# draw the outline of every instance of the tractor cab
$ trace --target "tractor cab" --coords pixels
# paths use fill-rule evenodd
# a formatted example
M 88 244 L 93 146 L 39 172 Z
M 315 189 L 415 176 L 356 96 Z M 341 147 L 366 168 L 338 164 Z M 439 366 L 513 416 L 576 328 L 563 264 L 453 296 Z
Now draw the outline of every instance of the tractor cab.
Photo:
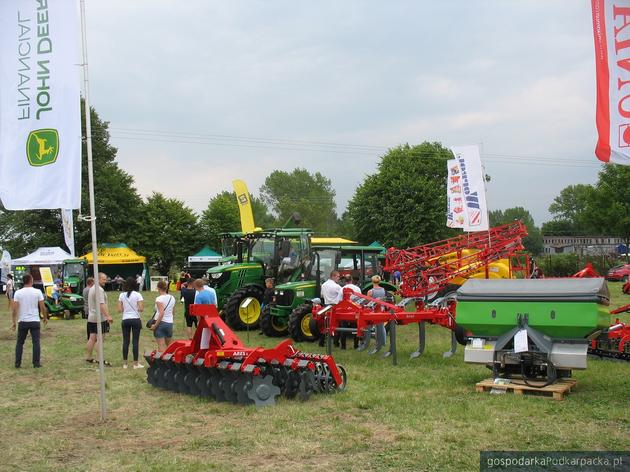
M 265 278 L 274 278 L 276 284 L 286 282 L 298 278 L 309 263 L 310 243 L 310 232 L 299 229 L 286 229 L 257 232 L 246 235 L 247 244 L 247 261 L 258 263 L 262 265 Z
M 329 277 L 331 272 L 335 270 L 343 276 L 350 275 L 358 280 L 358 284 L 365 294 L 371 286 L 370 280 L 373 275 L 382 275 L 381 266 L 378 261 L 378 256 L 385 248 L 378 246 L 366 246 L 339 244 L 313 244 L 311 254 L 301 276 L 294 281 L 276 284 L 274 302 L 264 309 L 261 319 L 261 327 L 264 333 L 269 336 L 283 336 L 289 333 L 295 340 L 304 341 L 313 341 L 316 337 L 309 329 L 310 314 L 312 305 L 311 300 L 320 296 L 321 286 Z M 382 286 L 389 291 L 394 291 L 395 287 L 383 281 Z
M 64 287 L 71 293 L 74 294 L 81 295 L 86 285 L 87 273 L 87 261 L 84 259 L 70 259 L 64 261 L 62 275 Z
M 277 284 L 297 280 L 303 273 L 310 260 L 310 230 L 299 228 L 266 229 L 245 234 L 231 233 L 225 234 L 222 239 L 222 254 L 232 258 L 232 262 L 209 269 L 207 273 L 210 285 L 217 291 L 218 308 L 222 311 L 227 323 L 235 330 L 257 327 L 260 315 L 266 278 L 274 278 Z

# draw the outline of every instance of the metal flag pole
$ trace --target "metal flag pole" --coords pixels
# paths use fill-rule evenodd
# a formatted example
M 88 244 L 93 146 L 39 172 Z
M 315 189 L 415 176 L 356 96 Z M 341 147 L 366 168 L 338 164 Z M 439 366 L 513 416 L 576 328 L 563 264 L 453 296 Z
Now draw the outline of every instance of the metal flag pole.
M 107 419 L 107 408 L 105 392 L 105 380 L 103 346 L 103 336 L 101 320 L 100 306 L 103 301 L 100 289 L 97 252 L 97 241 L 95 207 L 94 186 L 92 150 L 91 123 L 91 117 L 89 97 L 89 83 L 86 30 L 85 7 L 85 0 L 80 0 L 81 20 L 83 66 L 84 78 L 84 98 L 88 173 L 89 198 L 91 230 L 93 263 L 93 271 L 95 282 L 95 292 L 97 304 L 97 341 L 99 361 L 100 398 L 101 414 L 101 421 Z

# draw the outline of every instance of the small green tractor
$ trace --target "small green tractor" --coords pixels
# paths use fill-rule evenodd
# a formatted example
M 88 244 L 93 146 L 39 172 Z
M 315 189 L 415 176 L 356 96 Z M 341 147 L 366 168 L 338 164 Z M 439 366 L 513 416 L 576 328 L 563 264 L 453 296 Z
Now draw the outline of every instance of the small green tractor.
M 84 259 L 78 258 L 80 259 L 71 259 L 63 261 L 63 270 L 62 274 L 64 286 L 68 286 L 72 294 L 82 295 L 83 290 L 86 286 L 87 275 L 88 273 L 87 261 Z
M 273 278 L 278 283 L 295 282 L 304 272 L 305 268 L 309 263 L 311 230 L 301 228 L 283 228 L 258 231 L 245 234 L 232 233 L 224 235 L 222 243 L 222 250 L 224 257 L 232 253 L 235 259 L 230 263 L 211 268 L 207 273 L 209 285 L 216 290 L 218 306 L 227 324 L 234 330 L 253 329 L 258 326 L 260 317 L 266 278 Z
M 339 271 L 342 276 L 349 274 L 359 280 L 359 285 L 365 294 L 371 287 L 370 279 L 374 275 L 382 275 L 381 266 L 377 258 L 384 248 L 378 246 L 336 245 L 313 245 L 310 261 L 301 277 L 297 280 L 276 285 L 274 302 L 264 307 L 260 321 L 261 330 L 268 336 L 285 336 L 289 334 L 296 341 L 314 341 L 320 336 L 311 330 L 310 324 L 312 305 L 311 300 L 320 296 L 321 284 L 327 279 L 333 270 Z M 396 287 L 386 282 L 380 284 L 388 291 L 395 291 Z
M 74 318 L 78 313 L 83 318 L 87 318 L 87 308 L 83 299 L 82 292 L 86 285 L 87 275 L 87 261 L 83 259 L 70 259 L 63 262 L 62 275 L 62 293 L 58 303 L 56 304 L 50 293 L 48 287 L 45 288 L 45 304 L 50 316 L 62 316 L 66 319 Z

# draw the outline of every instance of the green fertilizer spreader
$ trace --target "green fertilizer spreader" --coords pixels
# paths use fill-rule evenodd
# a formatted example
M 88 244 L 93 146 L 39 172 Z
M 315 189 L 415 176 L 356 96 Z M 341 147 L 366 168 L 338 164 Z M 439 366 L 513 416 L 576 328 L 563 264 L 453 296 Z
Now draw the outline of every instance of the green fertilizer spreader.
M 588 341 L 607 329 L 610 323 L 608 286 L 603 278 L 580 279 L 567 278 L 563 279 L 469 279 L 457 292 L 457 324 L 466 334 L 465 362 L 485 364 L 492 368 L 495 377 L 519 374 L 525 381 L 537 378 L 544 378 L 550 383 L 558 377 L 570 377 L 571 369 L 586 369 Z

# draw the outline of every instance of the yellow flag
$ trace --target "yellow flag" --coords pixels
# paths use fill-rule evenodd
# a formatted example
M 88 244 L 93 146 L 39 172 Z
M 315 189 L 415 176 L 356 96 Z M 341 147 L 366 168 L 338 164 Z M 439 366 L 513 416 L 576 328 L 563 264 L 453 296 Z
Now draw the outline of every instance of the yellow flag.
M 244 181 L 238 180 L 233 180 L 233 187 L 236 194 L 239 207 L 241 224 L 242 231 L 245 233 L 252 233 L 255 229 L 254 219 L 252 211 L 251 198 L 249 194 L 247 186 Z

